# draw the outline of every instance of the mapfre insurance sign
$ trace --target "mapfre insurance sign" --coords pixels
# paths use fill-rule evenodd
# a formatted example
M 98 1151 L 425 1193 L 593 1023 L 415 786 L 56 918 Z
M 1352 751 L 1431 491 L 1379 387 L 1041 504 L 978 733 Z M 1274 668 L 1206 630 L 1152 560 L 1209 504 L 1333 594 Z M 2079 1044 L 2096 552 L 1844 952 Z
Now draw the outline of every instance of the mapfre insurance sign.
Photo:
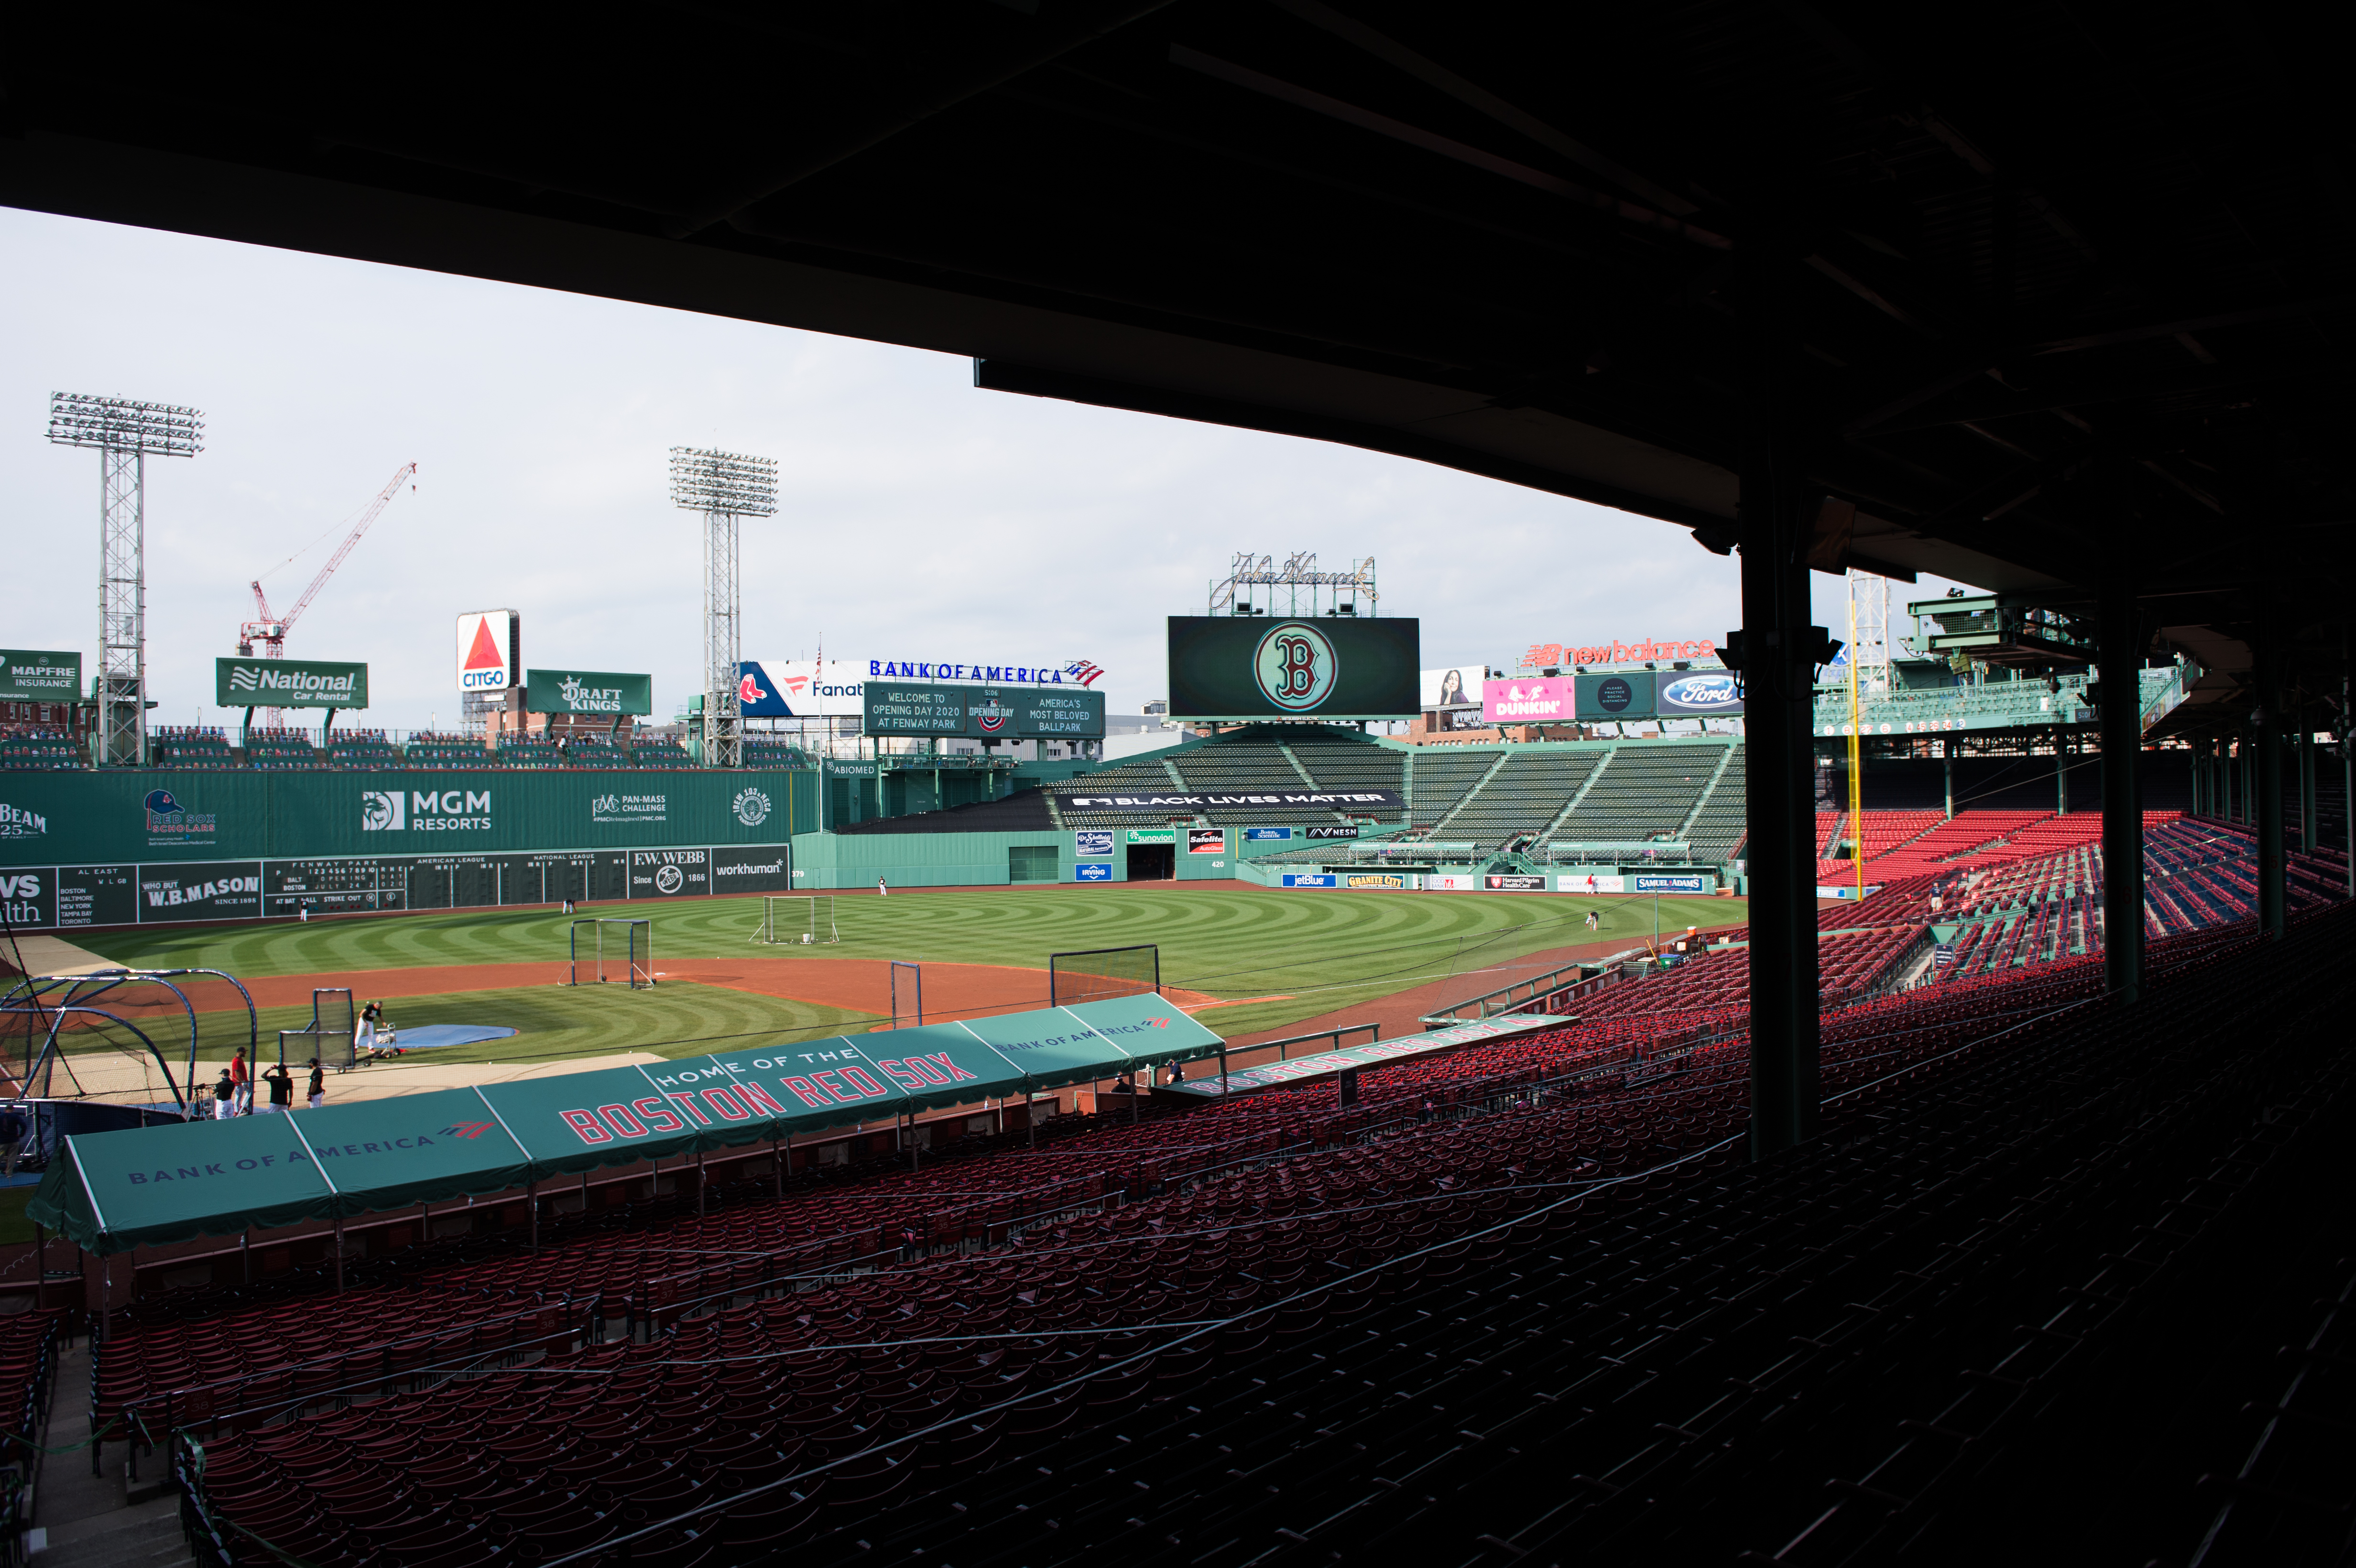
M 522 685 L 519 666 L 519 616 L 509 609 L 461 613 L 456 624 L 457 684 L 461 692 L 503 692 Z

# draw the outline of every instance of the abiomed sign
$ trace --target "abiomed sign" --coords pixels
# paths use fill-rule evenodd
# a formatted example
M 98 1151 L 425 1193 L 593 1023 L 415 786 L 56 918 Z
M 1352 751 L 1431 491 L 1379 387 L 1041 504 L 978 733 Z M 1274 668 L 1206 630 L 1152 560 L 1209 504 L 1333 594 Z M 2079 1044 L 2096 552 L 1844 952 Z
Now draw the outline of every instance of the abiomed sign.
M 216 660 L 216 706 L 230 708 L 248 707 L 365 709 L 369 706 L 367 664 L 225 656 Z

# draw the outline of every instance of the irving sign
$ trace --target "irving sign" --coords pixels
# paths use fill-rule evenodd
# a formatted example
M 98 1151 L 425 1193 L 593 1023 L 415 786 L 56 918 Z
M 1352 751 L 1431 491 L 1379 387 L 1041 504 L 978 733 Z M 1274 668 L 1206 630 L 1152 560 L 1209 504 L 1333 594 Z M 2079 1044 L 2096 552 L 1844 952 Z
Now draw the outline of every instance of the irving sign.
M 531 669 L 527 672 L 527 710 L 545 714 L 645 715 L 652 713 L 650 675 Z
M 216 706 L 232 708 L 247 707 L 362 709 L 369 707 L 367 664 L 226 656 L 216 659 Z

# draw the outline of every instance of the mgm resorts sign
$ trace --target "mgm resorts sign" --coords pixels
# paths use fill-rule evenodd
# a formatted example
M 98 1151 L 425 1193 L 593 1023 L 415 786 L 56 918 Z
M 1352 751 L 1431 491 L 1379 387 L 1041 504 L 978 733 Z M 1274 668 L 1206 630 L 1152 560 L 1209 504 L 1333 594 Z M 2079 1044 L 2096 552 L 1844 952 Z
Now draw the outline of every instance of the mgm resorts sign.
M 369 705 L 367 664 L 230 656 L 216 660 L 216 707 L 247 707 L 366 709 Z

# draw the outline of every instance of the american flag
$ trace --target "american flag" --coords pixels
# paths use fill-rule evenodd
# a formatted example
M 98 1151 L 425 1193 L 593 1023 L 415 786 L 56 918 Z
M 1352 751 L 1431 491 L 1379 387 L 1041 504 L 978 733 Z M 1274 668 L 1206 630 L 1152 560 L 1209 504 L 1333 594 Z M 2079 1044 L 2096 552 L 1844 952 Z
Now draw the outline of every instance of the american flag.
M 1082 686 L 1092 686 L 1094 680 L 1101 677 L 1104 672 L 1100 667 L 1085 660 L 1074 660 L 1064 667 L 1064 672 L 1074 677 Z

